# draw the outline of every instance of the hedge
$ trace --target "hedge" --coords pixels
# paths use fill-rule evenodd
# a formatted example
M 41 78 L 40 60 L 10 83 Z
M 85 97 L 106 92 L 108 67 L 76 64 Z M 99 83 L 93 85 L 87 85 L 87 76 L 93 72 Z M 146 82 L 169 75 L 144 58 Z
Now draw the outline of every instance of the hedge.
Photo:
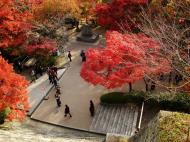
M 144 97 L 144 93 L 142 92 L 133 92 L 129 93 L 117 92 L 113 92 L 109 93 L 102 95 L 100 99 L 102 103 L 118 104 L 120 104 L 129 102 L 134 103 L 140 103 L 144 100 L 143 95 Z
M 120 92 L 110 92 L 112 93 L 108 93 L 101 96 L 100 100 L 102 103 L 117 104 L 132 103 L 136 103 L 138 104 L 143 102 L 144 101 L 146 105 L 153 107 L 158 107 L 163 110 L 178 111 L 183 112 L 190 113 L 190 95 L 185 93 L 178 93 L 174 95 L 175 94 L 165 93 L 154 94 L 141 92 L 132 92 L 128 93 Z

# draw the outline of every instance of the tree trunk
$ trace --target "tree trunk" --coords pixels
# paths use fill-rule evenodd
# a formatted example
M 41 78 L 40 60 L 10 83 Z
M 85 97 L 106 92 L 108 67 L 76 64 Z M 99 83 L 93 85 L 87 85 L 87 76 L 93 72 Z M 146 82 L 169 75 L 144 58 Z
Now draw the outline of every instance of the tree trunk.
M 146 88 L 145 87 L 146 91 L 147 93 L 149 91 L 148 86 L 148 84 L 145 78 L 143 78 Z
M 132 90 L 132 83 L 127 84 L 129 85 L 129 92 L 133 91 Z

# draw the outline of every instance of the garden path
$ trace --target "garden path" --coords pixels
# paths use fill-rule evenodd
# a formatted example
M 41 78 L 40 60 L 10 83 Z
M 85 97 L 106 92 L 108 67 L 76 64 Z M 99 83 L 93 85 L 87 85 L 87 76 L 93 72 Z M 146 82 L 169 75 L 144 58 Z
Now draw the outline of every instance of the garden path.
M 99 43 L 93 44 L 78 42 L 75 39 L 75 37 L 73 37 L 68 44 L 68 48 L 73 56 L 73 60 L 70 64 L 70 66 L 64 74 L 62 78 L 61 78 L 59 82 L 61 89 L 61 96 L 62 106 L 59 108 L 56 107 L 56 101 L 54 96 L 55 94 L 55 89 L 52 89 L 49 94 L 49 99 L 43 101 L 35 112 L 33 113 L 32 118 L 38 120 L 58 125 L 74 128 L 86 130 L 89 130 L 90 125 L 92 121 L 92 119 L 89 112 L 89 100 L 93 100 L 95 107 L 99 104 L 99 99 L 102 94 L 113 91 L 125 91 L 129 90 L 127 85 L 123 87 L 112 90 L 108 90 L 101 86 L 94 86 L 84 81 L 80 76 L 80 71 L 82 63 L 81 64 L 80 52 L 82 49 L 85 50 L 90 47 L 97 48 L 98 44 Z M 65 118 L 64 115 L 64 105 L 67 104 L 70 108 L 71 113 L 73 117 L 71 118 Z M 145 88 L 141 80 L 140 82 L 138 82 L 134 85 L 134 89 L 136 89 L 141 90 Z

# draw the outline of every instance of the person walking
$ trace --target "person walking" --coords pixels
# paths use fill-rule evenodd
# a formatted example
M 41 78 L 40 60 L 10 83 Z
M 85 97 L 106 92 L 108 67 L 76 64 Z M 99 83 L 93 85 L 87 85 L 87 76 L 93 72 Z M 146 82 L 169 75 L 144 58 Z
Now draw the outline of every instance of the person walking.
M 21 72 L 19 73 L 22 73 L 23 66 L 19 60 L 17 63 L 18 70 Z
M 72 57 L 71 52 L 69 50 L 68 53 L 68 57 L 71 63 L 72 59 L 71 60 Z
M 56 92 L 57 94 L 61 94 L 60 87 L 58 86 L 56 86 Z
M 57 107 L 61 107 L 61 102 L 60 95 L 56 93 L 55 96 L 56 101 L 57 103 Z
M 89 108 L 91 116 L 93 117 L 94 116 L 94 112 L 95 110 L 94 105 L 92 100 L 90 100 L 90 108 Z
M 41 65 L 38 65 L 37 68 L 38 68 L 38 72 L 40 75 L 41 77 L 43 74 L 43 69 Z
M 35 73 L 34 69 L 32 69 L 31 74 L 31 84 L 33 81 L 34 83 L 36 79 L 35 75 Z
M 72 116 L 70 112 L 70 107 L 69 109 L 68 105 L 65 105 L 65 113 L 64 111 L 65 115 L 64 115 L 66 118 L 67 114 L 69 114 L 71 118 Z
M 51 72 L 53 79 L 59 80 L 58 79 L 58 77 L 56 71 L 55 72 L 52 68 L 51 71 Z
M 57 74 L 58 68 L 54 65 L 52 68 L 52 69 L 56 74 L 57 76 L 58 72 Z
M 47 71 L 47 74 L 49 78 L 49 82 L 52 83 L 52 79 L 51 72 L 50 68 L 48 66 L 46 73 Z
M 81 55 L 82 61 L 83 62 L 87 61 L 86 60 L 86 56 L 84 50 L 81 50 L 80 57 Z
M 56 88 L 57 88 L 58 84 L 56 79 L 54 77 L 53 79 L 53 83 L 55 87 Z

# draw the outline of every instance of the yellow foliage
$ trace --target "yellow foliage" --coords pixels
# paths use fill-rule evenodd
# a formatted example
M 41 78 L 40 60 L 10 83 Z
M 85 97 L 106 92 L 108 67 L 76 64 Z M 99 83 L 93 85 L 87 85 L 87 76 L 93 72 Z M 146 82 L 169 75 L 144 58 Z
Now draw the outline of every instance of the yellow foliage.
M 52 17 L 62 17 L 67 14 L 71 14 L 71 16 L 78 17 L 80 14 L 79 1 L 77 0 L 43 0 L 42 3 L 37 5 L 33 5 L 32 9 L 34 16 L 36 20 L 47 20 Z

